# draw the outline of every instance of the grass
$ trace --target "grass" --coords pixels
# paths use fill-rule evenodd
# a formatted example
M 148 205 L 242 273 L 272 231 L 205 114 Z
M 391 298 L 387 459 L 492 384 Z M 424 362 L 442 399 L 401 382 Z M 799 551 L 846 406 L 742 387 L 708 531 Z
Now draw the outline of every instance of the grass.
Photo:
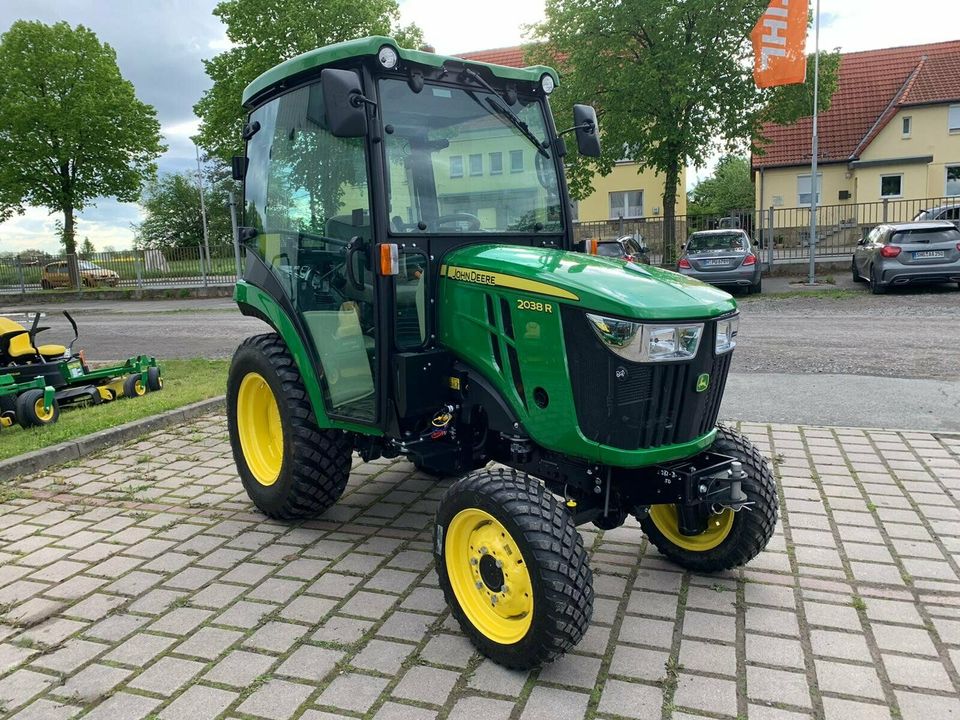
M 57 424 L 25 430 L 16 425 L 3 429 L 0 435 L 0 459 L 4 459 L 119 425 L 223 394 L 225 390 L 228 360 L 214 360 L 193 359 L 189 360 L 160 360 L 164 383 L 164 390 L 140 398 L 124 399 L 96 406 L 64 408 Z
M 736 297 L 738 304 L 756 302 L 773 299 L 786 299 L 808 297 L 819 299 L 842 300 L 864 297 L 866 293 L 862 290 L 841 289 L 834 288 L 830 289 L 800 290 L 792 290 L 778 293 L 768 292 L 758 295 Z

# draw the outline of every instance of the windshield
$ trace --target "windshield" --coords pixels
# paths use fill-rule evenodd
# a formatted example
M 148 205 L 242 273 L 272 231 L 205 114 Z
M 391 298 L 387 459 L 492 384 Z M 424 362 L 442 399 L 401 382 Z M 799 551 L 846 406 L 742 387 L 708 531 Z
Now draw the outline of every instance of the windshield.
M 602 242 L 597 244 L 597 254 L 601 256 L 612 257 L 620 257 L 624 254 L 620 243 L 616 242 Z
M 739 233 L 723 233 L 721 234 L 707 234 L 701 235 L 695 234 L 691 236 L 688 242 L 687 251 L 691 253 L 717 251 L 729 251 L 733 250 L 737 251 L 746 249 L 743 235 Z
M 79 268 L 82 270 L 101 270 L 102 268 L 90 262 L 81 260 L 78 263 Z
M 391 232 L 398 233 L 503 232 L 556 232 L 562 229 L 557 171 L 552 152 L 536 145 L 510 117 L 505 100 L 481 87 L 465 89 L 427 84 L 420 93 L 414 93 L 405 80 L 384 79 L 379 82 L 386 157 L 388 165 L 388 196 Z M 540 143 L 547 139 L 546 124 L 541 103 L 533 99 L 521 97 L 509 108 Z

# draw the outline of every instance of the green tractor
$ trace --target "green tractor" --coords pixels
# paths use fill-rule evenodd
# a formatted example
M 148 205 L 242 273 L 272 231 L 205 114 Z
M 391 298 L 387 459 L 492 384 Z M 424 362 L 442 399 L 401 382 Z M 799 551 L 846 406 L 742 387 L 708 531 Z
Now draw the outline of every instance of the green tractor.
M 597 115 L 590 106 L 575 105 L 572 127 L 556 129 L 547 99 L 559 80 L 549 67 L 502 67 L 401 48 L 388 37 L 369 37 L 307 52 L 264 73 L 244 90 L 246 155 L 233 160 L 234 177 L 244 182 L 243 221 L 238 233 L 247 250 L 246 271 L 234 293 L 241 312 L 265 320 L 275 331 L 246 339 L 233 356 L 227 391 L 229 433 L 239 475 L 255 506 L 274 519 L 318 516 L 336 503 L 347 483 L 354 451 L 367 460 L 405 456 L 429 476 L 454 478 L 438 507 L 433 544 L 439 583 L 461 628 L 484 654 L 509 667 L 532 667 L 557 658 L 580 640 L 590 621 L 593 603 L 592 574 L 577 525 L 589 523 L 608 531 L 634 516 L 663 556 L 698 573 L 720 571 L 744 564 L 765 548 L 777 523 L 778 493 L 769 465 L 744 436 L 716 422 L 738 328 L 737 304 L 722 291 L 662 269 L 576 251 L 564 172 L 565 134 L 572 133 L 583 155 L 599 154 Z

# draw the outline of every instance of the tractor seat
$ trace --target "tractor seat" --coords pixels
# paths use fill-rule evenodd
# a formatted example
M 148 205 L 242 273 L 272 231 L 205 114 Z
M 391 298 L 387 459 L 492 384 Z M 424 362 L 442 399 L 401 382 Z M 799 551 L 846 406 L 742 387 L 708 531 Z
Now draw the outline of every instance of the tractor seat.
M 8 362 L 18 360 L 22 358 L 36 358 L 37 351 L 31 343 L 26 328 L 18 323 L 7 318 L 0 317 L 0 337 L 3 341 L 0 345 L 0 362 Z M 66 347 L 58 344 L 45 344 L 39 346 L 39 353 L 42 358 L 49 360 L 63 356 L 66 352 Z M 12 335 L 7 335 L 10 333 L 19 333 Z

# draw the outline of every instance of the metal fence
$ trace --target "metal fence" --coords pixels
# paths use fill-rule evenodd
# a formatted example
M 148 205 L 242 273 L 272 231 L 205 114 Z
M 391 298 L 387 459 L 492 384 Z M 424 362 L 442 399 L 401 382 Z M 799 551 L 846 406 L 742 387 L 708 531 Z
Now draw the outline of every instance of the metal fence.
M 167 288 L 172 289 L 234 284 L 237 280 L 238 268 L 233 244 L 210 245 L 208 260 L 202 246 L 151 250 L 129 250 L 112 252 L 81 254 L 76 258 L 77 272 L 72 279 L 70 272 L 70 257 L 66 255 L 45 255 L 19 256 L 0 258 L 0 293 L 21 294 L 40 290 L 122 288 Z
M 907 222 L 916 218 L 949 220 L 960 226 L 960 197 L 939 197 L 913 200 L 885 200 L 871 203 L 826 205 L 817 208 L 817 237 L 813 247 L 815 259 L 838 260 L 851 255 L 859 240 L 878 224 L 889 222 Z M 738 226 L 747 232 L 761 250 L 763 261 L 768 264 L 796 263 L 809 260 L 811 247 L 810 238 L 810 207 L 788 208 L 771 207 L 761 211 L 749 209 L 734 212 L 727 216 L 677 216 L 675 222 L 676 248 L 670 258 L 675 258 L 686 238 L 695 231 Z M 652 264 L 664 264 L 664 222 L 662 216 L 576 223 L 574 233 L 577 240 L 591 238 L 612 239 L 626 235 L 644 238 Z

